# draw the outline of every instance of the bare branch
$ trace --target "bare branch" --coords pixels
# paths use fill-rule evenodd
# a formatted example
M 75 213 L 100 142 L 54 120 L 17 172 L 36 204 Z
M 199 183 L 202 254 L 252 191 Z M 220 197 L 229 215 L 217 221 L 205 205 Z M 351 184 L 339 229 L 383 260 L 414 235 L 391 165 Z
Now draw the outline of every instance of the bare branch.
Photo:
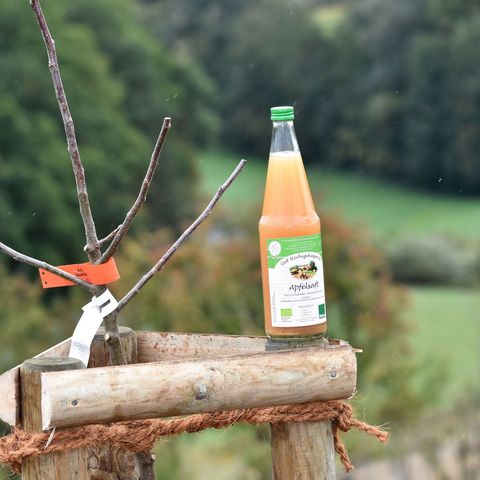
M 52 37 L 40 4 L 40 0 L 29 0 L 34 11 L 47 50 L 48 62 L 61 115 L 64 126 L 68 148 L 71 160 L 76 184 L 79 206 L 84 226 L 86 241 L 85 251 L 91 264 L 98 263 L 101 257 L 101 251 L 91 210 L 88 194 L 85 175 L 78 147 L 73 120 L 69 108 L 60 72 L 56 51 L 55 42 Z M 116 318 L 112 320 L 104 320 L 106 336 L 111 340 L 106 342 L 111 356 L 112 364 L 120 364 L 125 363 L 121 355 L 114 354 L 121 349 Z M 93 291 L 96 297 L 105 291 L 106 286 L 96 286 Z
M 11 257 L 15 260 L 29 265 L 36 268 L 41 268 L 48 271 L 87 289 L 91 292 L 94 293 L 96 286 L 85 281 L 73 275 L 47 263 L 26 255 L 14 250 L 0 241 L 0 251 Z
M 107 243 L 113 240 L 115 236 L 118 232 L 120 229 L 122 225 L 118 225 L 112 232 L 102 239 L 99 240 L 98 243 L 100 247 L 106 243 Z
M 120 224 L 111 232 L 105 237 L 101 239 L 98 240 L 98 246 L 100 247 L 109 242 L 112 241 L 119 230 L 121 228 L 122 224 Z
M 171 126 L 171 118 L 165 116 L 162 127 L 156 142 L 147 171 L 137 198 L 135 202 L 123 221 L 113 240 L 101 258 L 100 263 L 103 263 L 109 260 L 111 256 L 115 253 L 119 245 L 131 226 L 135 216 L 145 202 L 147 197 L 147 193 L 151 183 L 160 155 L 166 136 Z
M 55 42 L 51 35 L 44 15 L 40 4 L 40 0 L 30 0 L 30 3 L 35 13 L 47 51 L 48 59 L 48 64 L 51 74 L 57 99 L 63 122 L 70 156 L 76 183 L 80 212 L 83 220 L 86 238 L 88 256 L 91 263 L 98 261 L 101 255 L 96 232 L 89 201 L 84 171 L 77 143 L 73 119 L 70 112 L 60 72 L 56 51 Z
M 126 306 L 140 291 L 151 278 L 160 271 L 181 245 L 198 227 L 211 213 L 216 204 L 223 194 L 230 186 L 240 173 L 246 164 L 246 160 L 242 159 L 230 176 L 223 185 L 221 185 L 216 193 L 200 216 L 188 227 L 176 241 L 159 260 L 152 269 L 143 276 L 138 282 L 118 303 L 116 310 L 117 313 Z
M 135 216 L 145 201 L 159 158 L 166 136 L 171 126 L 171 119 L 167 116 L 164 121 L 151 157 L 150 163 L 144 180 L 137 198 L 134 204 L 126 216 L 124 221 L 116 230 L 106 237 L 98 242 L 100 245 L 108 241 L 109 237 L 114 236 L 113 240 L 107 250 L 101 258 L 100 263 L 104 263 L 114 254 L 133 221 Z M 116 310 L 104 318 L 105 336 L 105 341 L 108 349 L 111 362 L 114 365 L 126 364 L 124 353 L 119 338 L 117 323 L 118 310 Z

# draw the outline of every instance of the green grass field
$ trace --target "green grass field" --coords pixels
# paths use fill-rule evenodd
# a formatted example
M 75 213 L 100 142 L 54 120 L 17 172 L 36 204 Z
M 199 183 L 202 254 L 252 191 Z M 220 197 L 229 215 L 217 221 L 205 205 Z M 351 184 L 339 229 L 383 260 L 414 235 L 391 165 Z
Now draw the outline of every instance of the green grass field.
M 339 173 L 311 167 L 307 171 L 311 188 L 320 211 L 325 209 L 337 211 L 347 220 L 367 224 L 376 239 L 382 242 L 406 233 L 443 233 L 463 239 L 480 241 L 480 199 L 433 195 L 412 190 L 382 180 L 351 173 Z M 240 176 L 225 195 L 224 205 L 237 205 L 241 202 L 259 204 L 262 200 L 266 174 L 267 162 L 254 159 L 249 162 Z M 218 152 L 207 152 L 199 157 L 199 169 L 205 189 L 208 193 L 213 193 L 233 169 L 240 157 Z
M 438 365 L 447 370 L 448 380 L 444 387 L 444 393 L 439 402 L 441 406 L 448 406 L 450 401 L 463 397 L 474 391 L 480 392 L 480 291 L 476 290 L 449 288 L 417 287 L 411 289 L 410 295 L 411 305 L 405 314 L 413 328 L 411 339 L 415 352 L 420 359 L 425 359 Z

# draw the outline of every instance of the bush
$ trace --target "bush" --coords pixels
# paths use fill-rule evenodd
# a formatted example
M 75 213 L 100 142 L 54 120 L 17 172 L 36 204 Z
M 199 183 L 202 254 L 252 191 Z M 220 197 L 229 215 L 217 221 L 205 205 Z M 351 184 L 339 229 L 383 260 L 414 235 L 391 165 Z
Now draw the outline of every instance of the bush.
M 364 405 L 370 420 L 412 420 L 412 409 L 418 414 L 428 401 L 413 385 L 413 376 L 405 378 L 405 372 L 417 370 L 409 344 L 409 328 L 402 314 L 407 298 L 402 289 L 392 286 L 387 259 L 361 229 L 350 227 L 330 215 L 322 215 L 322 238 L 325 254 L 325 274 L 329 322 L 328 333 L 331 338 L 343 338 L 364 351 L 358 358 L 359 368 L 358 389 L 371 392 L 368 405 Z M 263 312 L 257 226 L 254 212 L 245 221 L 239 218 L 224 220 L 220 225 L 218 211 L 215 222 L 220 227 L 212 235 L 212 228 L 203 227 L 184 245 L 156 279 L 146 286 L 138 300 L 133 301 L 122 314 L 121 322 L 139 330 L 153 330 L 263 335 Z M 124 284 L 132 284 L 166 248 L 171 239 L 168 231 L 164 230 L 139 238 L 126 241 L 117 259 Z M 118 296 L 117 287 L 113 284 L 112 291 Z
M 322 215 L 322 237 L 325 254 L 325 273 L 329 320 L 328 333 L 331 338 L 343 338 L 364 351 L 358 358 L 358 390 L 366 395 L 363 399 L 355 399 L 356 406 L 371 422 L 391 421 L 394 427 L 413 420 L 431 400 L 440 382 L 435 376 L 427 389 L 418 385 L 417 371 L 433 370 L 431 365 L 419 366 L 410 349 L 408 326 L 402 313 L 406 300 L 403 290 L 392 285 L 386 259 L 361 229 L 349 227 L 331 215 Z M 137 330 L 146 330 L 246 334 L 263 334 L 263 312 L 256 211 L 240 213 L 222 222 L 217 211 L 214 221 L 218 227 L 214 230 L 211 225 L 204 225 L 182 247 L 163 270 L 121 314 L 120 322 Z M 0 359 L 3 368 L 19 362 L 70 334 L 79 318 L 81 306 L 89 300 L 85 291 L 74 288 L 44 304 L 38 279 L 33 283 L 21 277 L 0 275 L 0 302 L 4 307 L 0 315 L 0 325 L 6 334 L 6 349 Z M 110 287 L 116 298 L 120 298 L 160 256 L 170 244 L 174 236 L 170 230 L 163 230 L 126 240 L 116 258 L 123 279 Z M 193 439 L 175 442 L 171 447 L 160 445 L 158 452 L 170 457 L 171 461 L 161 467 L 162 473 L 158 478 L 172 478 L 171 472 L 179 467 L 186 447 L 193 445 Z M 243 465 L 250 464 L 257 475 L 253 478 L 269 478 L 269 463 L 258 464 L 257 453 L 264 440 L 248 432 L 252 447 L 241 453 Z M 247 478 L 247 467 L 242 467 L 242 478 Z M 362 448 L 363 440 L 353 448 Z
M 399 282 L 422 284 L 451 285 L 471 285 L 475 279 L 475 254 L 469 251 L 462 245 L 444 236 L 434 235 L 416 236 L 412 235 L 403 237 L 392 245 L 388 252 L 388 256 L 394 279 Z

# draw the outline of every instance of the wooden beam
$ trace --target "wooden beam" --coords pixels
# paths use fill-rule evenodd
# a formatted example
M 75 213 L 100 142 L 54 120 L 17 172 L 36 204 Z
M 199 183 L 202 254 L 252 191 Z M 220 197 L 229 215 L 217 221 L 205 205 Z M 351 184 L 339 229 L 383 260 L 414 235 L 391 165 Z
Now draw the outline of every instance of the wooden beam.
M 356 363 L 355 354 L 349 345 L 334 345 L 278 352 L 268 352 L 211 359 L 160 362 L 125 366 L 108 367 L 69 372 L 50 372 L 42 374 L 42 428 L 77 426 L 85 424 L 170 416 L 233 409 L 348 398 L 354 393 L 356 382 Z
M 212 334 L 174 333 L 139 331 L 137 332 L 138 358 L 138 363 L 156 362 L 166 360 L 197 358 L 215 358 L 242 354 L 265 352 L 266 337 L 244 336 Z
M 233 355 L 262 352 L 265 350 L 266 338 L 262 337 L 227 335 L 154 332 L 142 331 L 137 332 L 138 350 L 137 362 L 141 363 L 154 362 L 166 360 L 228 357 Z M 12 426 L 19 425 L 20 419 L 19 392 L 19 376 L 20 364 L 0 376 L 0 419 Z M 53 357 L 67 358 L 70 346 L 70 338 L 69 338 L 39 354 L 34 358 Z M 329 344 L 334 345 L 346 344 L 341 341 L 331 340 Z

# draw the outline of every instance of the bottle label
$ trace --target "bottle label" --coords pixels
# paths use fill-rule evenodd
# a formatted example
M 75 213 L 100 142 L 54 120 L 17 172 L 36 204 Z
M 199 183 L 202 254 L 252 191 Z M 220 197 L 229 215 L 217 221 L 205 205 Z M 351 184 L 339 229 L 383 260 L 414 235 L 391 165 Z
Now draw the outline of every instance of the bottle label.
M 296 327 L 317 325 L 326 322 L 326 311 L 321 239 L 320 234 L 303 236 L 267 239 L 268 275 L 269 281 L 272 327 Z

